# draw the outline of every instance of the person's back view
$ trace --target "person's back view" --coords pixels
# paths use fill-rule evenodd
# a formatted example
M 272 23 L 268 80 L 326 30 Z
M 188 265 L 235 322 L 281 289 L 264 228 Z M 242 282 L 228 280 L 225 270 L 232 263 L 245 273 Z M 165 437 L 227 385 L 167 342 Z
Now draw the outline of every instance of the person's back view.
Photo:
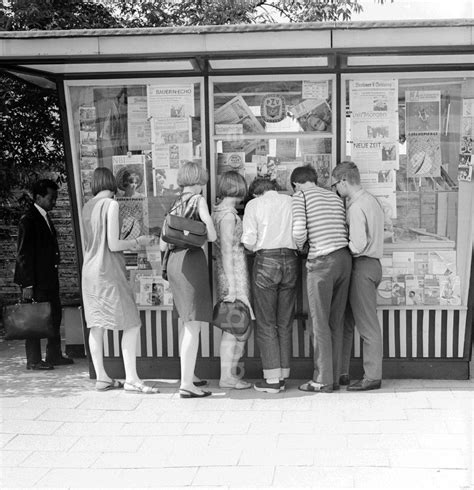
M 110 198 L 88 200 L 83 210 L 84 235 L 86 240 L 82 276 L 82 289 L 86 320 L 88 327 L 99 327 L 114 330 L 122 330 L 126 328 L 140 327 L 141 323 L 138 313 L 125 273 L 125 264 L 123 254 L 119 252 L 112 252 L 108 246 L 107 235 L 107 216 L 110 204 L 114 201 Z
M 276 193 L 276 182 L 261 177 L 252 184 L 253 192 L 256 198 L 248 202 L 244 213 L 242 242 L 248 249 L 256 252 L 253 268 L 252 282 L 254 301 L 254 310 L 257 324 L 256 337 L 262 360 L 264 380 L 255 383 L 254 388 L 258 391 L 277 393 L 284 388 L 285 380 L 290 375 L 291 337 L 296 296 L 296 285 L 298 262 L 295 244 L 292 235 L 292 201 L 290 196 Z
M 312 379 L 298 388 L 303 391 L 329 393 L 339 389 L 340 361 L 343 335 L 343 320 L 349 286 L 351 265 L 351 257 L 347 247 L 348 243 L 344 206 L 341 198 L 334 193 L 317 186 L 317 173 L 313 167 L 301 166 L 292 171 L 291 180 L 296 192 L 293 197 L 293 235 L 298 248 L 302 248 L 306 241 L 309 240 L 309 254 L 306 262 L 308 303 L 312 320 L 314 356 L 314 370 Z
M 85 251 L 82 270 L 82 293 L 86 323 L 89 330 L 89 344 L 91 356 L 97 378 L 96 389 L 102 391 L 122 388 L 130 392 L 149 394 L 159 393 L 156 388 L 147 385 L 140 380 L 136 368 L 136 352 L 141 323 L 138 311 L 126 277 L 125 263 L 122 254 L 124 250 L 137 250 L 151 243 L 152 237 L 142 236 L 126 240 L 120 239 L 119 212 L 119 204 L 113 198 L 117 190 L 115 178 L 108 168 L 100 167 L 95 169 L 92 181 L 92 192 L 94 197 L 85 204 L 82 214 Z M 109 377 L 104 367 L 103 350 L 104 330 L 123 330 L 121 343 L 126 380 L 124 384 Z

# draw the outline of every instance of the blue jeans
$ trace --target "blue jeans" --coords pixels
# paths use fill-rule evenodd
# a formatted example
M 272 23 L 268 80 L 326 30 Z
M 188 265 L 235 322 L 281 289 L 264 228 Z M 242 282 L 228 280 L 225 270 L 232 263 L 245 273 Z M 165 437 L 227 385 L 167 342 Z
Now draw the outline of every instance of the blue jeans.
M 342 356 L 344 314 L 346 306 L 350 280 L 352 258 L 347 248 L 343 248 L 322 257 L 307 260 L 307 279 L 308 301 L 313 326 L 314 366 L 313 380 L 324 385 L 330 385 L 338 382 L 341 368 Z
M 254 310 L 256 318 L 256 338 L 262 361 L 264 379 L 275 378 L 288 378 L 290 371 L 291 344 L 293 320 L 295 307 L 298 260 L 296 251 L 288 249 L 270 249 L 263 251 L 258 251 L 253 268 L 253 278 Z

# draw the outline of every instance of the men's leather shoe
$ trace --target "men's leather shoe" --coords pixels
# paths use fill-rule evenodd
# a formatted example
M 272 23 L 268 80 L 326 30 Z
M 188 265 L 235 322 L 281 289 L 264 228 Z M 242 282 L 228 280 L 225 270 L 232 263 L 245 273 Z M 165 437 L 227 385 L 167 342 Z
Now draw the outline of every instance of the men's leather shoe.
M 65 356 L 62 356 L 58 358 L 53 360 L 46 359 L 48 360 L 45 361 L 54 366 L 70 365 L 74 363 L 73 359 L 70 358 Z
M 339 385 L 345 386 L 350 384 L 350 379 L 348 374 L 342 374 L 339 379 Z
M 381 380 L 371 380 L 367 378 L 364 378 L 348 386 L 347 389 L 349 391 L 364 391 L 380 389 L 381 387 Z
M 39 361 L 38 363 L 27 363 L 27 370 L 52 370 L 54 369 L 53 365 L 47 362 L 43 361 Z

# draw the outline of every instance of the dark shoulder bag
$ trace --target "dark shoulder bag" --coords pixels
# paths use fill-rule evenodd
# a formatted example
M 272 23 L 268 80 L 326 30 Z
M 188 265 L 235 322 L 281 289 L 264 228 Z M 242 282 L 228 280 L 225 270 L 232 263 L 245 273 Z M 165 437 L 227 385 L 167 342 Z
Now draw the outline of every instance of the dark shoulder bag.
M 181 196 L 174 204 L 166 216 L 164 222 L 162 232 L 162 239 L 166 242 L 178 248 L 191 249 L 196 249 L 202 247 L 206 241 L 207 237 L 207 230 L 206 226 L 202 221 L 194 219 L 196 215 L 198 199 L 195 199 L 193 194 L 187 201 L 183 201 Z M 182 205 L 181 214 L 191 211 L 189 218 L 172 213 L 178 210 L 180 204 Z M 194 199 L 191 204 L 191 208 L 189 211 L 188 204 Z

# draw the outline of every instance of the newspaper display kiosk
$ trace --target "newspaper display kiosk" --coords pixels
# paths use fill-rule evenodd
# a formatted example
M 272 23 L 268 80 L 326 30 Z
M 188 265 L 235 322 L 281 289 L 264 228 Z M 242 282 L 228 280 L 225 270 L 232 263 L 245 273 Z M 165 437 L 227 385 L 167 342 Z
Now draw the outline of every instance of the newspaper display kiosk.
M 473 164 L 474 118 L 474 21 L 455 21 L 293 24 L 152 29 L 0 32 L 0 66 L 25 79 L 42 84 L 56 83 L 60 94 L 66 138 L 67 165 L 79 260 L 82 256 L 81 207 L 91 197 L 90 178 L 95 167 L 108 166 L 118 178 L 122 236 L 130 238 L 146 233 L 159 235 L 164 215 L 179 191 L 175 176 L 182 161 L 199 159 L 211 174 L 206 196 L 211 206 L 215 201 L 217 174 L 234 168 L 250 182 L 258 174 L 276 179 L 282 192 L 290 193 L 289 176 L 296 165 L 312 164 L 318 172 L 319 185 L 330 187 L 330 174 L 337 161 L 352 159 L 361 168 L 363 185 L 380 199 L 387 214 L 382 283 L 379 289 L 378 312 L 384 343 L 384 377 L 468 378 L 473 314 L 468 307 L 473 240 L 474 192 Z M 138 365 L 142 377 L 178 377 L 180 320 L 174 316 L 169 286 L 161 277 L 157 244 L 140 253 L 126 253 L 127 266 L 142 320 Z M 312 348 L 304 287 L 301 283 L 293 332 L 292 377 L 306 377 L 312 369 Z M 197 368 L 201 376 L 218 377 L 220 330 L 208 325 L 202 332 Z M 108 373 L 119 378 L 122 374 L 119 332 L 108 332 L 104 351 Z M 261 368 L 253 334 L 243 360 L 248 377 L 257 377 Z M 353 370 L 361 370 L 362 341 L 356 333 L 353 352 Z M 212 245 L 207 252 L 212 271 Z

